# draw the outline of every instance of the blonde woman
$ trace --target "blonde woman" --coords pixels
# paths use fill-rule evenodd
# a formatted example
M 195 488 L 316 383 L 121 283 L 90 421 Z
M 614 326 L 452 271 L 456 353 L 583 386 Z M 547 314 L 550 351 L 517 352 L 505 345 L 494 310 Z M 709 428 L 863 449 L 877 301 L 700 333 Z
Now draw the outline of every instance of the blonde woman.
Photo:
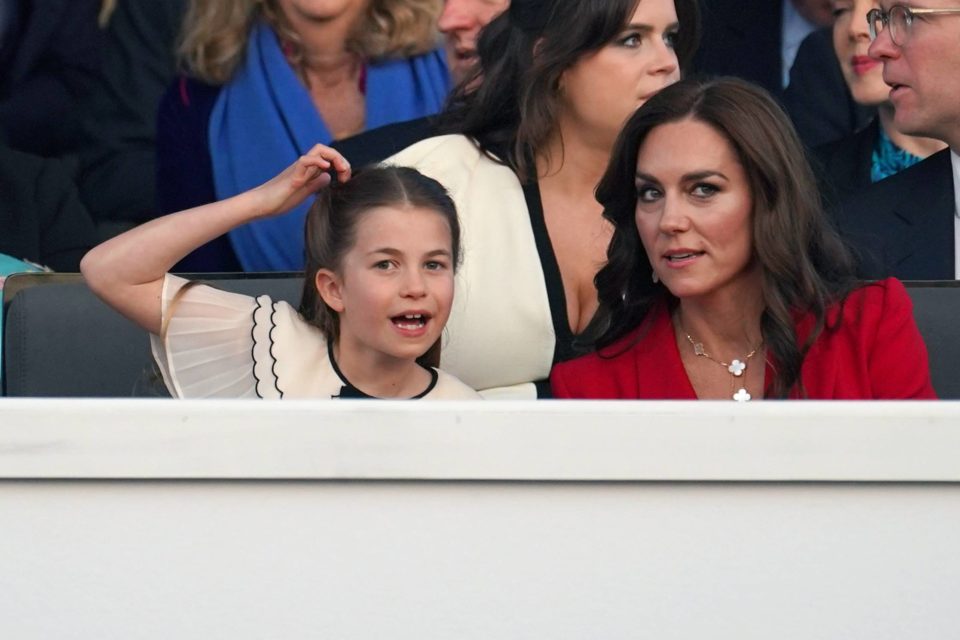
M 316 144 L 329 142 L 371 128 L 436 113 L 444 102 L 450 83 L 443 49 L 439 48 L 434 26 L 442 3 L 434 0 L 191 0 L 183 28 L 180 57 L 189 75 L 177 80 L 161 101 L 158 119 L 158 193 L 161 211 L 167 213 L 230 197 L 264 182 Z M 195 271 L 262 271 L 303 269 L 302 231 L 307 202 L 287 217 L 256 222 L 239 228 L 205 246 L 180 263 L 179 269 Z

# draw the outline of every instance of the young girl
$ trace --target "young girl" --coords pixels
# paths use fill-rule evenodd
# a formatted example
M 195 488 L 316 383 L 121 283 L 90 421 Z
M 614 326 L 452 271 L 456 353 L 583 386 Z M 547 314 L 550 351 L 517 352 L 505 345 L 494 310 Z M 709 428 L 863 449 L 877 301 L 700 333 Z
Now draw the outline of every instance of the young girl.
M 455 378 L 423 364 L 435 350 L 451 308 L 460 232 L 454 205 L 440 184 L 411 169 L 394 167 L 372 168 L 351 179 L 348 161 L 332 149 L 319 144 L 273 180 L 235 197 L 159 218 L 99 245 L 85 256 L 80 267 L 91 289 L 113 308 L 151 332 L 154 355 L 173 397 L 341 398 L 346 397 L 415 398 L 479 398 L 475 392 Z M 304 292 L 299 312 L 286 303 L 225 292 L 166 274 L 169 268 L 194 248 L 240 225 L 286 212 L 320 189 L 319 195 L 308 215 L 306 230 L 307 263 Z M 336 173 L 339 182 L 332 186 L 329 170 Z

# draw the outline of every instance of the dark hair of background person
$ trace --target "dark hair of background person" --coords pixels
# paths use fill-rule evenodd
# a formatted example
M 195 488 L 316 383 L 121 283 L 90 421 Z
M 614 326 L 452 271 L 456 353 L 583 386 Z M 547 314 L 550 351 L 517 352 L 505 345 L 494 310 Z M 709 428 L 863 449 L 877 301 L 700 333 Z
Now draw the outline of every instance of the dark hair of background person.
M 854 259 L 822 210 L 814 177 L 799 140 L 785 113 L 765 90 L 733 77 L 710 80 L 686 79 L 659 92 L 631 117 L 616 142 L 609 166 L 597 189 L 597 198 L 604 207 L 604 216 L 616 226 L 608 251 L 608 261 L 595 278 L 600 304 L 595 324 L 596 347 L 605 348 L 640 325 L 656 301 L 669 293 L 662 283 L 652 283 L 652 269 L 638 235 L 635 221 L 636 197 L 635 179 L 639 149 L 649 132 L 661 125 L 689 119 L 710 125 L 730 143 L 746 173 L 752 198 L 753 258 L 760 266 L 764 307 L 761 319 L 762 336 L 775 372 L 768 396 L 783 399 L 800 380 L 800 369 L 807 351 L 825 327 L 827 306 L 841 300 L 857 285 Z M 815 327 L 805 344 L 799 346 L 793 314 L 807 311 L 815 317 Z
M 452 259 L 454 270 L 459 266 L 461 251 L 459 222 L 455 205 L 444 187 L 438 182 L 409 167 L 375 166 L 358 172 L 348 181 L 334 184 L 320 192 L 307 215 L 305 226 L 306 259 L 304 285 L 299 311 L 307 322 L 321 329 L 329 341 L 336 341 L 339 336 L 339 316 L 320 296 L 315 284 L 317 272 L 326 268 L 339 274 L 345 256 L 355 244 L 357 226 L 365 213 L 380 207 L 419 207 L 435 211 L 444 218 L 450 228 L 452 247 Z M 439 341 L 417 361 L 426 366 L 437 366 L 439 362 Z
M 563 73 L 583 57 L 607 45 L 621 32 L 642 0 L 512 0 L 510 8 L 483 29 L 477 44 L 479 64 L 455 90 L 441 124 L 443 131 L 459 133 L 475 138 L 485 152 L 497 155 L 524 180 L 535 177 L 533 163 L 537 150 L 544 146 L 556 126 L 560 103 L 559 84 Z M 696 49 L 699 37 L 699 10 L 696 0 L 674 0 L 679 23 L 676 51 L 682 69 L 686 68 Z

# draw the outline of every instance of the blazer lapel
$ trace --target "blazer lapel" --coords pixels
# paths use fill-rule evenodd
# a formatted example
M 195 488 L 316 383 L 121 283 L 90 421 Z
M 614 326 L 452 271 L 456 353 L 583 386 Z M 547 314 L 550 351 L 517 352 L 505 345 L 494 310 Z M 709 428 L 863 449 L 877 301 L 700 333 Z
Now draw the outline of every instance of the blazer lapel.
M 935 154 L 904 188 L 899 199 L 893 207 L 893 214 L 900 224 L 902 234 L 899 241 L 892 245 L 890 259 L 899 278 L 904 279 L 955 279 L 954 216 L 954 199 L 952 174 L 949 149 Z

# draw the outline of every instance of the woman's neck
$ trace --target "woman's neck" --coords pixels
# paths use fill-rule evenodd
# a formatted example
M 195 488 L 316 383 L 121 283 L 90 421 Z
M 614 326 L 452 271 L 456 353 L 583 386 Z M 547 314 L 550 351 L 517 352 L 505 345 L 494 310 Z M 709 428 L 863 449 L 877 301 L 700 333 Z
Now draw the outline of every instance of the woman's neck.
M 760 321 L 763 310 L 763 304 L 759 286 L 755 286 L 704 297 L 682 299 L 677 309 L 676 316 L 679 331 L 683 334 L 677 340 L 685 343 L 688 335 L 695 342 L 702 343 L 708 352 L 723 360 L 741 359 L 762 344 L 762 334 Z
M 582 134 L 578 128 L 564 125 L 562 121 L 547 142 L 544 148 L 537 153 L 537 171 L 540 182 L 555 183 L 557 189 L 570 194 L 588 194 L 591 200 L 595 189 L 606 169 L 612 148 L 612 140 L 596 140 Z
M 342 337 L 334 347 L 333 353 L 337 366 L 350 384 L 367 394 L 379 398 L 410 398 L 418 395 L 426 389 L 431 379 L 431 374 L 414 360 L 397 358 L 375 351 L 369 347 L 356 345 L 348 338 Z
M 894 117 L 895 111 L 893 105 L 889 103 L 884 103 L 878 106 L 878 116 L 880 125 L 885 133 L 894 145 L 905 151 L 921 158 L 925 158 L 945 148 L 947 144 L 937 139 L 908 135 L 897 130 L 894 125 Z
M 325 85 L 335 84 L 346 81 L 353 81 L 359 72 L 362 62 L 357 55 L 347 49 L 347 42 L 354 28 L 355 18 L 347 15 L 321 20 L 294 13 L 286 17 L 292 28 L 300 37 L 303 50 L 303 60 L 304 70 L 311 81 L 317 81 Z

